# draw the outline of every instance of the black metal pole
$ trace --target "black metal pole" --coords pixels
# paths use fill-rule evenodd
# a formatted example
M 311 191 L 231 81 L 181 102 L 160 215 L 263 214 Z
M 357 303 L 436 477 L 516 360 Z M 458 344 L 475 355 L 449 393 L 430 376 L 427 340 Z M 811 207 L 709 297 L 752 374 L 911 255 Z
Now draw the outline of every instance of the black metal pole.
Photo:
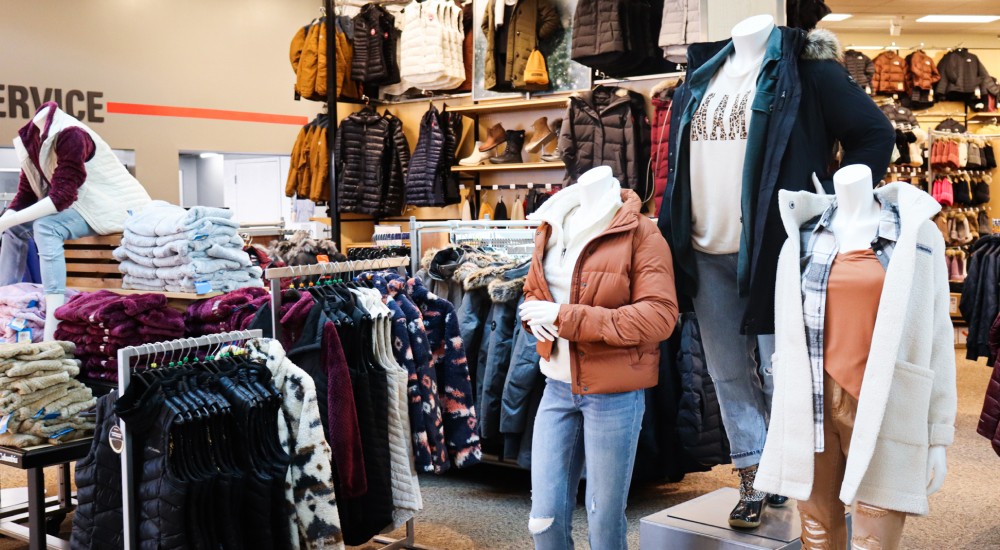
M 341 241 L 341 222 L 339 213 L 338 192 L 336 181 L 335 147 L 338 118 L 338 92 L 336 84 L 337 80 L 336 47 L 336 23 L 335 0 L 323 0 L 326 13 L 327 57 L 327 101 L 328 109 L 327 144 L 329 155 L 329 182 L 330 190 L 329 194 L 328 211 L 331 222 L 331 235 L 339 250 L 343 251 L 344 247 Z

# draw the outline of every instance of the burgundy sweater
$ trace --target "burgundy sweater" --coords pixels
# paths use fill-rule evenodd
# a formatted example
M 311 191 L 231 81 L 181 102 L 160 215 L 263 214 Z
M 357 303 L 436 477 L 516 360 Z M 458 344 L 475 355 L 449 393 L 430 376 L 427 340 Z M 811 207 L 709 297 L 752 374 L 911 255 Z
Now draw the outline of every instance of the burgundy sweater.
M 87 178 L 85 163 L 93 157 L 96 148 L 93 140 L 85 130 L 79 127 L 71 127 L 60 131 L 53 149 L 57 159 L 57 164 L 50 181 L 48 195 L 59 212 L 69 208 L 77 199 L 79 189 Z M 39 153 L 42 143 L 47 136 L 47 130 L 41 134 L 35 122 L 30 122 L 19 130 L 19 134 L 38 172 L 43 173 L 39 164 Z M 20 177 L 17 193 L 8 208 L 18 211 L 34 204 L 40 199 L 33 190 L 26 174 L 22 171 Z

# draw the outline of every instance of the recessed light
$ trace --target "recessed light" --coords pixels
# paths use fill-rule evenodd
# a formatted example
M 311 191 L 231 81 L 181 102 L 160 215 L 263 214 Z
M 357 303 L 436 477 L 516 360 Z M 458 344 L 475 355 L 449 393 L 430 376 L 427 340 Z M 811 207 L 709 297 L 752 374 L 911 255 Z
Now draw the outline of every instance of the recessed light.
M 830 13 L 823 18 L 822 21 L 831 22 L 838 22 L 843 21 L 852 17 L 852 14 L 836 13 Z
M 919 23 L 989 23 L 1000 20 L 1000 15 L 928 15 L 914 20 Z
M 218 158 L 223 156 L 222 154 L 213 152 L 206 152 L 198 154 L 200 155 L 198 156 L 203 159 L 214 158 Z

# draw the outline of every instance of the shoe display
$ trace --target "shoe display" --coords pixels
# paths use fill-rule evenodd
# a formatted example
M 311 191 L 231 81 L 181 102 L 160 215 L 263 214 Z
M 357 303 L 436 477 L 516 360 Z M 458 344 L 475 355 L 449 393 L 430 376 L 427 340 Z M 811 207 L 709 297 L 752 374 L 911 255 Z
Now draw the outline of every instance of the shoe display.
M 535 121 L 532 125 L 532 133 L 531 140 L 525 146 L 526 151 L 533 154 L 538 152 L 542 149 L 544 145 L 557 138 L 557 134 L 553 132 L 548 123 L 547 117 L 543 116 Z
M 770 494 L 767 498 L 767 504 L 772 507 L 779 508 L 785 506 L 789 500 L 787 496 L 785 496 L 774 494 Z
M 485 152 L 481 151 L 482 141 L 476 141 L 472 153 L 467 157 L 459 160 L 458 164 L 462 166 L 479 166 L 487 163 L 489 159 L 496 156 L 496 150 L 495 148 Z
M 522 153 L 526 132 L 523 130 L 506 130 L 506 144 L 505 151 L 497 157 L 491 158 L 488 160 L 494 164 L 517 164 L 523 162 Z
M 505 142 L 507 138 L 506 133 L 503 127 L 499 122 L 488 130 L 486 140 L 477 148 L 481 152 L 491 151 L 501 144 Z
M 753 488 L 753 484 L 757 469 L 757 464 L 746 468 L 734 469 L 740 475 L 740 486 L 739 490 L 740 500 L 731 512 L 728 520 L 730 525 L 735 528 L 746 529 L 754 529 L 760 526 L 762 513 L 766 503 L 766 494 Z
M 551 122 L 549 126 L 552 133 L 556 139 L 552 140 L 553 145 L 553 149 L 550 151 L 543 152 L 540 158 L 545 162 L 556 162 L 561 161 L 561 151 L 558 147 L 558 137 L 561 130 L 562 120 L 560 117 Z

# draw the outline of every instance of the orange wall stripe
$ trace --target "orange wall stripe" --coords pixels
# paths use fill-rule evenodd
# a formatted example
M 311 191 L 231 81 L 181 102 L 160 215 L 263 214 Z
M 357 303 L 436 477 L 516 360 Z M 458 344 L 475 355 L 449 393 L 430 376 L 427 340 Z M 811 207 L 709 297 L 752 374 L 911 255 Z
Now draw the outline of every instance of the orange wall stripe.
M 107 102 L 106 107 L 107 113 L 156 116 L 249 122 L 293 125 L 304 126 L 308 121 L 307 117 L 303 116 L 261 113 L 212 109 L 112 102 Z

